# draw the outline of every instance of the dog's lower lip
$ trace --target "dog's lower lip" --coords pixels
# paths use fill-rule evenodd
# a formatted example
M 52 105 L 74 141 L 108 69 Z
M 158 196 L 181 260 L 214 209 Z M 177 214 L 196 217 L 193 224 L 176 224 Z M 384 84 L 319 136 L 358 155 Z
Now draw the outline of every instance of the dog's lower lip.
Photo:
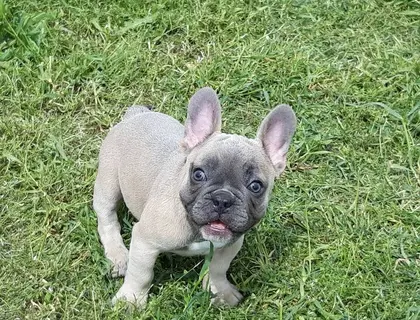
M 218 220 L 216 220 L 208 223 L 202 227 L 202 234 L 205 240 L 207 240 L 219 242 L 225 242 L 232 238 L 232 232 L 228 226 L 224 223 Z

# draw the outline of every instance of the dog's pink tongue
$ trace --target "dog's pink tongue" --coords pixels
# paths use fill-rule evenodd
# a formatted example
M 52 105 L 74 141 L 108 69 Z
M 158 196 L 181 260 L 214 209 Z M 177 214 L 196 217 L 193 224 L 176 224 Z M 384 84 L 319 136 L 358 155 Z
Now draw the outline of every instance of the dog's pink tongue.
M 227 229 L 227 226 L 223 223 L 219 221 L 214 221 L 210 223 L 210 227 L 215 230 L 222 231 Z

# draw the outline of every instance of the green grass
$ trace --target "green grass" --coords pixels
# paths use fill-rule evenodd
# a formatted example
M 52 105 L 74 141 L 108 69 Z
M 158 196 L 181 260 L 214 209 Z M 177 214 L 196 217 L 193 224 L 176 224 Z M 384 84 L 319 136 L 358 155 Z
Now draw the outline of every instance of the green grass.
M 36 0 L 0 1 L 0 319 L 316 319 L 420 319 L 420 3 L 415 0 L 273 1 L 146 1 Z M 237 309 L 218 309 L 210 306 L 207 296 L 196 286 L 203 259 L 162 256 L 157 263 L 155 279 L 147 309 L 130 315 L 110 306 L 110 299 L 123 282 L 109 278 L 109 268 L 96 232 L 96 219 L 91 204 L 99 146 L 110 126 L 118 122 L 126 107 L 135 103 L 148 103 L 180 120 L 185 120 L 187 100 L 195 90 L 208 84 L 219 91 L 223 103 L 224 131 L 253 136 L 264 115 L 278 103 L 290 103 L 300 120 L 290 153 L 288 170 L 276 185 L 266 218 L 247 237 L 245 245 L 231 267 L 231 278 L 248 297 Z M 124 235 L 129 238 L 131 220 L 125 216 Z

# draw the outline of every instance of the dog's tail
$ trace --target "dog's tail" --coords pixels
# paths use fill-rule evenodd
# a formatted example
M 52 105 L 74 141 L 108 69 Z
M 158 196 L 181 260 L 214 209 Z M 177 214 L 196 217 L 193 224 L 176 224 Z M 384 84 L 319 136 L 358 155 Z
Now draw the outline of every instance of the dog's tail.
M 152 107 L 150 106 L 132 105 L 134 106 L 129 107 L 124 115 L 122 120 L 124 121 L 130 119 L 135 116 L 142 113 L 146 112 L 150 112 L 152 111 Z

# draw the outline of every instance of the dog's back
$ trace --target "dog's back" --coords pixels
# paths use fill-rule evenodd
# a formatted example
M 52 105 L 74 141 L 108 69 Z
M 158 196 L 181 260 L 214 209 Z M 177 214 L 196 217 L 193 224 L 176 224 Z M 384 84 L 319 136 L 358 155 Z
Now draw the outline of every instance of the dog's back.
M 184 133 L 184 128 L 178 121 L 167 115 L 151 111 L 145 107 L 130 107 L 124 116 L 122 121 L 112 128 L 102 144 L 99 157 L 99 167 L 98 178 L 102 184 L 115 184 L 115 188 L 120 189 L 114 191 L 115 194 L 119 193 L 124 199 L 127 206 L 138 219 L 154 182 L 162 167 L 167 161 L 171 161 L 171 157 L 176 157 L 180 142 Z M 101 181 L 101 176 L 107 181 Z

